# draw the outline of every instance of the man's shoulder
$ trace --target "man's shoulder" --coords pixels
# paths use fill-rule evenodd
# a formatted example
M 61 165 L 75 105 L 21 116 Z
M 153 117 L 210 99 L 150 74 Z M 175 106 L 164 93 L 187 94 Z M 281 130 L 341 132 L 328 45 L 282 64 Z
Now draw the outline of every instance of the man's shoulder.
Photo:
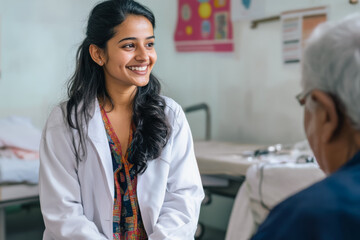
M 322 193 L 326 188 L 327 183 L 323 180 L 315 184 L 286 199 L 273 208 L 264 222 L 260 226 L 256 235 L 252 239 L 254 240 L 270 239 L 284 239 L 284 236 L 289 237 L 292 239 L 306 239 L 302 237 L 308 236 L 308 232 L 309 228 L 307 226 L 309 221 L 314 222 L 317 217 L 323 218 L 327 207 L 326 204 L 322 204 L 327 194 Z M 283 226 L 280 229 L 279 226 Z
M 324 207 L 328 207 L 326 203 L 329 203 L 329 198 L 332 198 L 336 192 L 333 188 L 333 179 L 328 177 L 295 194 L 282 202 L 278 206 L 284 205 L 282 207 L 292 206 L 294 205 L 298 207 L 303 208 L 303 210 L 316 208 L 318 209 Z
M 285 200 L 276 206 L 272 211 L 287 212 L 291 210 L 295 215 L 300 215 L 304 217 L 309 216 L 312 218 L 316 218 L 316 216 L 323 217 L 325 213 L 336 213 L 341 211 L 348 206 L 341 203 L 351 198 L 360 198 L 360 193 L 355 188 L 360 185 L 360 183 L 356 186 L 349 186 L 349 184 L 343 181 L 343 175 L 347 175 L 347 172 L 340 173 L 334 174 L 322 180 L 303 190 Z
M 347 230 L 356 234 L 356 236 L 360 236 L 358 225 L 360 221 L 360 214 L 352 209 L 356 209 L 360 198 L 360 194 L 357 188 L 360 183 L 356 182 L 353 186 L 349 186 L 349 181 L 343 181 L 344 175 L 349 175 L 349 172 L 343 171 L 332 175 L 320 181 L 292 196 L 282 202 L 272 209 L 268 217 L 259 228 L 257 233 L 254 237 L 253 240 L 268 239 L 285 239 L 284 236 L 288 239 L 308 239 L 320 235 L 325 239 L 344 239 L 341 237 L 346 235 Z M 340 230 L 339 225 L 344 223 L 345 221 L 347 226 L 343 226 Z

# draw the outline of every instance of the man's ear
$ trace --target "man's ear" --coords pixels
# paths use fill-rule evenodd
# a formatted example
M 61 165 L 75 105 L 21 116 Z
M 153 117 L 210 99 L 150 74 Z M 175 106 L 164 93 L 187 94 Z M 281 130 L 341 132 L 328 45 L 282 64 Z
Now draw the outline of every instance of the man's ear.
M 336 105 L 333 98 L 329 94 L 319 90 L 314 90 L 311 94 L 311 98 L 317 103 L 317 107 L 316 111 L 318 124 L 317 126 L 321 128 L 320 134 L 321 134 L 320 138 L 323 143 L 328 143 L 332 141 L 336 134 L 336 130 L 338 129 L 339 120 L 340 116 L 338 114 L 337 110 Z
M 93 44 L 90 44 L 89 49 L 89 51 L 90 55 L 94 62 L 96 62 L 99 66 L 103 66 L 105 62 L 104 53 L 103 55 L 103 50 L 97 46 Z

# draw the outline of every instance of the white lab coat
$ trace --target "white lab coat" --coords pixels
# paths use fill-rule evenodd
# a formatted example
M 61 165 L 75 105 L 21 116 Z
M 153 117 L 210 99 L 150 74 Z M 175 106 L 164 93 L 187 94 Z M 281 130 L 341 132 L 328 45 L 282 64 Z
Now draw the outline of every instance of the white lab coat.
M 74 150 L 72 142 L 72 134 L 76 134 L 74 130 L 70 130 L 64 119 L 65 103 L 55 108 L 49 117 L 43 132 L 40 150 L 40 202 L 46 228 L 43 239 L 60 239 L 85 240 L 113 239 L 113 207 L 114 185 L 113 169 L 110 150 L 97 99 L 93 107 L 93 113 L 89 122 L 86 154 L 86 159 L 78 163 L 74 156 Z M 149 240 L 160 240 L 164 239 L 179 240 L 193 239 L 197 224 L 201 202 L 204 196 L 200 176 L 193 149 L 193 143 L 191 133 L 184 113 L 179 105 L 171 99 L 164 97 L 166 104 L 165 112 L 172 129 L 170 137 L 159 158 L 147 162 L 146 172 L 138 175 L 137 196 L 142 218 Z

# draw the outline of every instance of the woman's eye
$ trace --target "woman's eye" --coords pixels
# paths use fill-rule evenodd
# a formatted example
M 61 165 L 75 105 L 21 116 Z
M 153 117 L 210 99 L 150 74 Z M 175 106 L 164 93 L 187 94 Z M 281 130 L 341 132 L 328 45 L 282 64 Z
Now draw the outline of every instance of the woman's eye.
M 129 49 L 130 48 L 134 48 L 134 44 L 127 44 L 123 46 L 122 47 L 122 48 Z
M 156 44 L 153 42 L 151 42 L 147 44 L 147 47 L 151 48 Z

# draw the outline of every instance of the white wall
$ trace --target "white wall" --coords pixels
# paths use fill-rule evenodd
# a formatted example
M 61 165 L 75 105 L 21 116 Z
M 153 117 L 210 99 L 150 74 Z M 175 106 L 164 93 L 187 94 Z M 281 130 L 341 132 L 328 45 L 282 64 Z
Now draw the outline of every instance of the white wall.
M 62 99 L 66 91 L 65 82 L 71 75 L 75 61 L 75 53 L 78 45 L 82 39 L 87 17 L 95 1 L 81 0 L 65 0 L 61 1 L 53 0 L 0 0 L 0 29 L 1 33 L 0 44 L 0 66 L 2 73 L 0 80 L 0 117 L 11 115 L 29 116 L 38 127 L 42 127 L 51 108 Z
M 294 97 L 300 90 L 300 64 L 284 66 L 281 61 L 281 26 L 280 21 L 266 23 L 259 25 L 257 29 L 250 29 L 250 22 L 234 22 L 235 52 L 231 54 L 205 53 L 176 53 L 173 40 L 173 34 L 176 23 L 176 15 L 177 1 L 154 0 L 150 1 L 143 0 L 155 13 L 158 23 L 156 31 L 157 39 L 156 45 L 159 57 L 156 72 L 160 78 L 166 82 L 165 92 L 176 100 L 183 106 L 188 106 L 200 102 L 207 102 L 211 106 L 213 121 L 212 127 L 213 133 L 213 139 L 252 143 L 264 143 L 293 142 L 305 139 L 302 123 L 303 114 Z M 359 11 L 360 5 L 351 5 L 345 0 L 307 0 L 297 1 L 275 0 L 266 0 L 266 16 L 278 15 L 283 11 L 316 6 L 329 6 L 329 20 L 338 19 L 352 12 Z M 195 121 L 190 122 L 196 136 L 198 129 L 203 129 L 204 120 L 198 117 Z
M 251 143 L 262 143 L 293 142 L 305 139 L 302 128 L 302 110 L 293 98 L 300 90 L 300 65 L 284 66 L 281 62 L 281 25 L 279 21 L 261 24 L 257 29 L 250 29 L 250 22 L 238 22 L 234 23 L 235 52 L 227 54 L 211 53 L 176 53 L 173 38 L 177 15 L 177 0 L 140 0 L 153 10 L 157 18 L 156 38 L 156 47 L 159 58 L 154 72 L 162 81 L 165 95 L 172 97 L 184 107 L 201 102 L 206 102 L 210 105 L 213 119 L 212 125 L 213 139 Z M 25 115 L 33 118 L 37 126 L 42 126 L 50 108 L 65 95 L 65 82 L 72 73 L 76 48 L 82 39 L 88 13 L 97 0 L 64 0 L 60 1 L 50 0 L 0 0 L 1 38 L 1 60 L 2 76 L 0 80 L 0 117 L 12 114 Z M 360 5 L 350 5 L 347 0 L 304 0 L 300 1 L 266 0 L 266 16 L 277 15 L 283 11 L 306 7 L 329 5 L 329 20 L 338 19 L 352 12 L 359 11 Z M 203 115 L 189 116 L 192 128 L 196 137 L 201 136 L 204 122 Z

